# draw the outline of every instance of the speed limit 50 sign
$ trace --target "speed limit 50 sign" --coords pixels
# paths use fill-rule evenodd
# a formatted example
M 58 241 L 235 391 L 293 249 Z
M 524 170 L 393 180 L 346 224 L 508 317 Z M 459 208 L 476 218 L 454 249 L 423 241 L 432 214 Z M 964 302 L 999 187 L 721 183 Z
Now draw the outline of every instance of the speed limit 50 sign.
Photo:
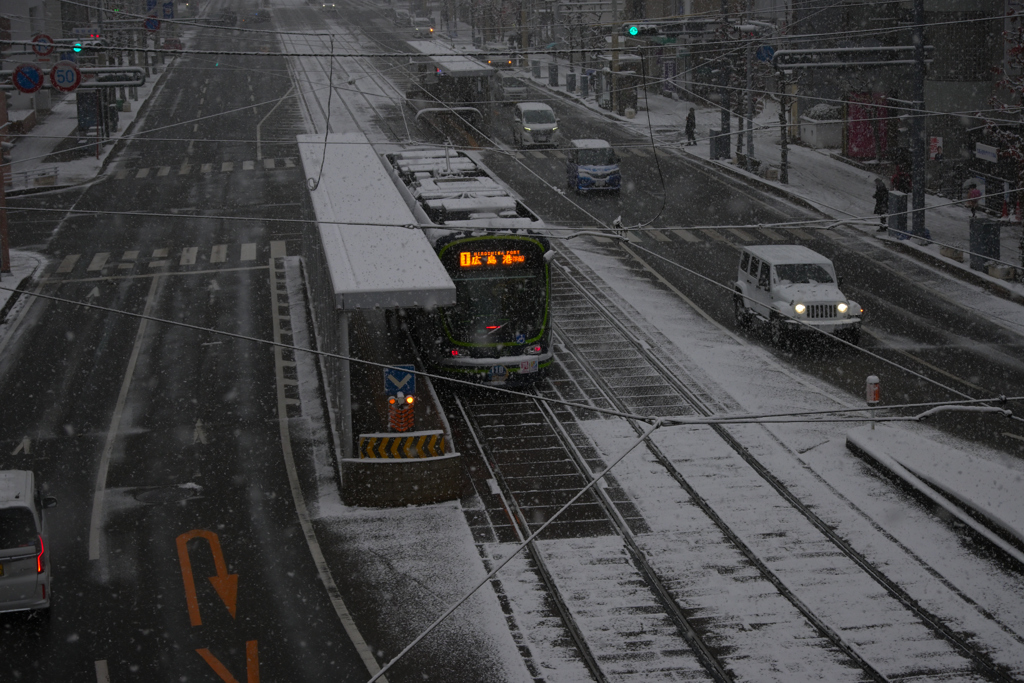
M 74 62 L 64 60 L 56 63 L 50 73 L 50 79 L 52 86 L 58 90 L 65 92 L 71 92 L 78 88 L 82 80 L 82 74 Z

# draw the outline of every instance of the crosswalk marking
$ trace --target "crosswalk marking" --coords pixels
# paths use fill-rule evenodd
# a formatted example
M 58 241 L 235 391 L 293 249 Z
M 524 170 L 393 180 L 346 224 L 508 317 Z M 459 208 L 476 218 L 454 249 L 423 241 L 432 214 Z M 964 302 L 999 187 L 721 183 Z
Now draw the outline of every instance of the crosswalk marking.
M 70 273 L 81 256 L 78 254 L 71 255 L 65 256 L 61 263 L 56 270 L 57 273 Z
M 740 239 L 747 242 L 752 242 L 757 241 L 757 238 L 752 234 L 744 230 L 737 228 L 733 228 L 728 231 Z
M 205 174 L 212 173 L 212 168 L 213 164 L 211 163 L 206 163 L 201 165 L 201 173 Z
M 129 172 L 129 169 L 121 169 L 117 171 L 115 178 L 119 180 L 122 180 L 126 178 Z
M 814 239 L 813 236 L 800 229 L 790 229 L 790 233 L 801 239 L 810 240 Z
M 178 175 L 184 175 L 188 174 L 191 170 L 192 166 L 186 162 L 183 162 L 179 169 Z
M 265 169 L 274 169 L 276 160 L 272 158 L 263 158 L 263 165 Z
M 166 176 L 169 174 L 171 166 L 161 166 L 157 174 L 160 177 Z
M 785 236 L 775 231 L 768 228 L 760 227 L 759 231 L 763 233 L 770 239 L 777 241 L 783 241 L 787 238 Z
M 696 243 L 701 241 L 699 237 L 693 233 L 695 231 L 687 230 L 679 230 L 675 232 L 677 236 L 687 242 Z
M 558 150 L 552 150 L 551 153 L 554 157 L 561 159 L 565 159 L 566 158 L 566 154 Z
M 706 235 L 719 242 L 728 243 L 728 240 L 720 234 L 718 230 L 714 229 L 704 229 L 699 231 Z
M 243 243 L 241 249 L 241 261 L 256 261 L 256 243 Z
M 226 260 L 227 250 L 227 244 L 217 244 L 219 245 L 214 245 L 211 251 L 210 263 L 221 263 Z
M 539 151 L 529 150 L 529 154 L 535 158 L 541 159 L 545 159 L 547 158 L 546 154 L 543 153 Z
M 196 262 L 198 247 L 188 247 L 183 249 L 179 265 L 183 266 L 186 265 L 194 265 Z
M 842 236 L 834 229 L 825 229 L 816 231 L 817 233 L 825 236 L 831 239 L 836 240 L 841 240 Z
M 286 246 L 286 242 L 278 240 L 279 241 L 271 241 L 271 258 L 282 258 L 287 255 Z
M 284 160 L 285 164 L 285 168 L 295 168 L 296 164 L 295 163 L 295 159 L 290 157 L 285 157 Z
M 231 172 L 234 166 L 233 162 L 227 161 L 222 163 L 221 168 L 221 172 Z
M 665 242 L 671 242 L 670 238 L 662 232 L 658 230 L 651 229 L 645 232 L 656 241 Z
M 255 162 L 251 160 L 247 160 L 242 162 L 242 171 L 250 171 L 254 170 Z
M 140 179 L 148 177 L 149 169 L 147 166 L 147 168 L 143 168 L 138 171 L 136 177 L 136 179 Z
M 166 258 L 168 255 L 168 248 L 158 248 L 154 250 L 152 255 L 154 259 Z
M 132 261 L 137 260 L 139 254 L 139 250 L 134 250 L 130 251 L 125 251 L 122 257 L 121 261 Z
M 110 254 L 105 252 L 95 254 L 90 264 L 87 269 L 87 271 L 101 271 L 109 258 Z

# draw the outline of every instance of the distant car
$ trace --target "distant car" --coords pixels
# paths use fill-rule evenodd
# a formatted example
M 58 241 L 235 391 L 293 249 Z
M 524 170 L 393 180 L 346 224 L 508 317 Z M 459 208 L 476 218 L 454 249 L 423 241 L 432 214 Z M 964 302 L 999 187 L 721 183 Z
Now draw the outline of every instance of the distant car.
M 502 88 L 501 99 L 502 104 L 510 106 L 522 101 L 526 98 L 528 93 L 527 86 L 522 80 L 511 73 L 506 71 L 498 71 Z
M 42 497 L 36 487 L 33 472 L 22 470 L 0 470 L 0 613 L 30 610 L 47 610 L 51 604 L 51 560 L 49 554 L 49 543 L 44 512 L 58 503 L 54 497 Z
M 433 38 L 435 30 L 433 26 L 433 21 L 428 17 L 412 17 L 412 27 L 419 38 Z
M 521 102 L 516 104 L 513 110 L 512 135 L 513 141 L 516 147 L 521 148 L 536 146 L 557 146 L 559 138 L 558 126 L 559 122 L 550 106 L 539 102 Z
M 322 2 L 322 8 L 329 11 L 333 11 L 336 10 L 336 3 L 330 0 Z
M 402 9 L 394 9 L 393 22 L 395 26 L 411 26 L 412 22 L 412 16 L 408 10 Z
M 621 187 L 620 159 L 608 142 L 600 139 L 577 139 L 571 141 L 567 150 L 566 161 L 567 187 L 579 193 L 598 191 L 619 192 Z
M 782 345 L 794 335 L 818 331 L 832 334 L 853 344 L 859 343 L 863 309 L 841 292 L 833 263 L 828 258 L 800 245 L 752 245 L 741 249 L 737 280 L 734 284 L 734 306 L 737 326 L 743 328 L 755 322 L 768 326 L 773 344 Z

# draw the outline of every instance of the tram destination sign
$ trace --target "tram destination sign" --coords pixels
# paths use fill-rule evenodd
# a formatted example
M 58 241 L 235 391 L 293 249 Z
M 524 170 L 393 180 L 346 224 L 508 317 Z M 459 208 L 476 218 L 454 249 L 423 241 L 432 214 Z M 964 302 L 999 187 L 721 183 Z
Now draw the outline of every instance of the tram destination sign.
M 505 267 L 523 265 L 526 261 L 526 256 L 518 249 L 512 250 L 463 251 L 459 255 L 459 263 L 461 268 L 472 268 Z

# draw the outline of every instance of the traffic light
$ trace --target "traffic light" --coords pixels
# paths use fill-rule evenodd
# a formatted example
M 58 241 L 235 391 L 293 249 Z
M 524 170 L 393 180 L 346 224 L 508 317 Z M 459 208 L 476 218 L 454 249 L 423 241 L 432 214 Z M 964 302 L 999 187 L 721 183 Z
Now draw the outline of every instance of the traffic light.
M 624 32 L 631 37 L 652 36 L 659 34 L 659 30 L 658 25 L 642 23 L 624 24 Z

